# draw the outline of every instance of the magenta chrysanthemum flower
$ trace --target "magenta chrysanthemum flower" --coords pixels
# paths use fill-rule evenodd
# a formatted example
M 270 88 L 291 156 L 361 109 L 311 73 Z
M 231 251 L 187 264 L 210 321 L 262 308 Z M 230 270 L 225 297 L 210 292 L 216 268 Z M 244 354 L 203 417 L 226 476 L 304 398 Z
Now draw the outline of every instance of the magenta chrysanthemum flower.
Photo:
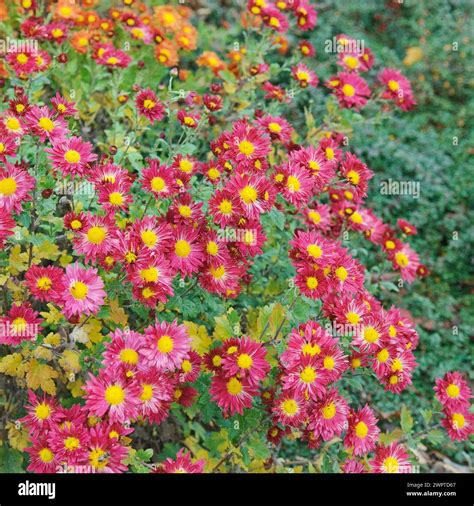
M 151 423 L 161 423 L 168 414 L 171 403 L 173 399 L 174 387 L 172 380 L 167 375 L 155 372 L 151 368 L 148 373 L 141 375 L 137 378 L 139 405 L 139 413 L 143 418 Z
M 92 152 L 92 146 L 90 142 L 85 142 L 79 137 L 73 137 L 62 139 L 57 141 L 53 141 L 53 147 L 45 150 L 49 154 L 48 158 L 52 163 L 53 167 L 60 170 L 64 176 L 69 175 L 75 175 L 84 176 L 89 170 L 88 165 L 97 159 L 97 155 Z
M 138 368 L 140 359 L 140 351 L 144 345 L 144 336 L 136 332 L 129 330 L 124 331 L 118 328 L 110 334 L 111 342 L 106 343 L 103 355 L 103 364 L 109 368 L 121 368 L 126 371 L 134 371 Z
M 15 221 L 10 214 L 5 213 L 1 212 L 0 215 L 0 248 L 3 248 L 6 239 L 13 235 L 13 229 L 16 225 Z
M 127 466 L 121 462 L 127 457 L 129 449 L 115 441 L 109 434 L 108 427 L 103 424 L 98 424 L 90 429 L 90 437 L 87 450 L 88 463 L 92 468 L 94 473 L 119 473 L 127 471 Z
M 103 417 L 107 414 L 111 423 L 123 423 L 135 418 L 138 414 L 138 389 L 135 382 L 127 383 L 121 374 L 115 370 L 107 368 L 100 371 L 98 377 L 90 374 L 89 379 L 83 388 L 86 392 L 86 408 L 93 414 L 99 417 Z
M 149 88 L 139 91 L 136 97 L 136 106 L 140 115 L 145 116 L 152 124 L 156 121 L 160 121 L 164 117 L 165 109 L 163 105 L 154 92 Z
M 367 404 L 361 409 L 357 411 L 351 410 L 348 420 L 349 426 L 344 441 L 344 445 L 348 448 L 352 448 L 354 455 L 358 456 L 366 454 L 374 448 L 377 442 L 380 430 L 377 426 L 377 419 Z
M 236 413 L 243 414 L 243 410 L 252 406 L 253 397 L 257 395 L 258 389 L 257 385 L 252 385 L 248 380 L 235 377 L 226 377 L 217 375 L 212 378 L 210 391 L 212 398 L 223 411 L 225 413 L 231 415 Z
M 28 393 L 28 403 L 26 407 L 27 415 L 19 420 L 20 422 L 25 424 L 33 433 L 43 433 L 46 431 L 60 419 L 60 412 L 58 409 L 57 401 L 53 398 L 43 395 L 42 397 L 38 397 L 33 391 L 29 390 Z
M 193 462 L 189 452 L 185 453 L 185 449 L 183 448 L 178 452 L 175 460 L 168 458 L 162 463 L 158 466 L 155 472 L 158 473 L 202 473 L 204 469 L 205 461 L 202 459 Z
M 33 445 L 24 449 L 29 455 L 29 464 L 26 471 L 37 473 L 46 474 L 56 473 L 60 463 L 57 452 L 53 451 L 52 447 L 47 434 L 41 434 L 37 439 L 33 437 L 32 440 Z
M 25 123 L 33 135 L 38 136 L 40 141 L 44 142 L 47 138 L 53 142 L 57 142 L 65 136 L 69 131 L 63 118 L 59 117 L 55 117 L 54 113 L 46 106 L 40 107 L 32 106 L 25 117 Z
M 21 344 L 24 341 L 36 340 L 40 330 L 40 325 L 43 320 L 37 316 L 40 314 L 32 308 L 29 302 L 17 303 L 13 304 L 10 310 L 5 317 L 0 317 L 0 343 L 7 344 L 14 346 Z
M 199 270 L 204 258 L 202 247 L 198 240 L 199 233 L 193 228 L 184 226 L 181 226 L 176 229 L 172 243 L 172 248 L 169 257 L 172 267 L 178 270 L 183 276 L 191 274 Z
M 469 404 L 467 404 L 458 408 L 445 408 L 445 417 L 441 421 L 442 426 L 445 428 L 451 440 L 456 441 L 460 441 L 467 440 L 474 432 L 474 417 L 469 410 Z
M 235 351 L 232 347 L 232 353 L 230 353 L 231 348 L 227 349 L 227 354 L 223 361 L 223 369 L 228 376 L 237 376 L 241 378 L 248 378 L 250 382 L 257 383 L 265 378 L 270 369 L 270 365 L 265 358 L 267 352 L 264 346 L 260 343 L 253 341 L 248 337 L 245 336 L 238 340 Z
M 22 203 L 29 201 L 33 198 L 30 193 L 35 186 L 35 179 L 25 170 L 9 163 L 4 162 L 5 168 L 0 167 L 0 215 L 13 211 L 16 213 L 21 213 Z
M 326 441 L 331 439 L 335 436 L 340 436 L 347 425 L 347 420 L 349 412 L 349 407 L 346 399 L 338 394 L 337 389 L 332 389 L 327 395 L 316 404 L 314 408 L 310 410 L 310 422 L 307 427 L 314 431 L 316 437 L 320 437 Z
M 178 325 L 175 321 L 171 323 L 165 322 L 155 322 L 155 324 L 148 327 L 144 331 L 147 342 L 147 346 L 143 348 L 142 353 L 150 366 L 155 367 L 160 371 L 164 371 L 178 369 L 189 351 L 191 347 L 191 341 L 186 325 Z
M 460 372 L 456 371 L 451 372 L 447 372 L 443 378 L 437 378 L 434 389 L 438 400 L 444 406 L 450 408 L 458 408 L 464 406 L 469 405 L 471 396 L 471 391 L 466 381 Z
M 275 418 L 275 421 L 285 426 L 296 427 L 300 426 L 306 419 L 308 415 L 308 404 L 303 395 L 296 392 L 287 392 L 282 393 L 279 397 L 274 400 L 272 411 Z
M 67 318 L 76 315 L 86 315 L 95 314 L 103 304 L 106 293 L 103 289 L 104 284 L 96 269 L 90 268 L 91 269 L 82 268 L 76 263 L 66 267 L 65 277 L 64 281 L 65 285 L 65 289 L 62 296 L 63 308 L 63 312 Z
M 28 270 L 25 275 L 26 284 L 31 294 L 40 301 L 57 303 L 61 301 L 62 294 L 65 288 L 64 281 L 64 272 L 61 268 L 52 266 L 44 267 L 32 265 Z
M 387 446 L 378 446 L 376 450 L 374 459 L 370 463 L 372 466 L 372 471 L 376 473 L 412 473 L 412 466 L 408 459 L 408 455 L 403 446 L 394 442 Z

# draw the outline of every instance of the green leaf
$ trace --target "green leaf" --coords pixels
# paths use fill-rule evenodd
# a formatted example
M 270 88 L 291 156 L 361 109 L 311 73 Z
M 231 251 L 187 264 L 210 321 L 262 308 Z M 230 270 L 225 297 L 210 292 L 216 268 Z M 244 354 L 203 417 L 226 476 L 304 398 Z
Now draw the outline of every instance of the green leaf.
M 401 414 L 400 418 L 401 422 L 401 427 L 403 431 L 405 434 L 410 432 L 413 426 L 414 422 L 413 417 L 412 417 L 410 412 L 407 407 L 403 404 L 401 410 Z
M 7 447 L 4 442 L 4 446 L 0 446 L 0 472 L 5 473 L 22 473 L 24 472 L 21 465 L 23 461 L 23 457 L 22 453 L 17 450 Z
M 437 445 L 441 443 L 445 438 L 444 432 L 439 429 L 434 429 L 429 432 L 428 431 L 427 437 L 430 442 L 435 445 Z

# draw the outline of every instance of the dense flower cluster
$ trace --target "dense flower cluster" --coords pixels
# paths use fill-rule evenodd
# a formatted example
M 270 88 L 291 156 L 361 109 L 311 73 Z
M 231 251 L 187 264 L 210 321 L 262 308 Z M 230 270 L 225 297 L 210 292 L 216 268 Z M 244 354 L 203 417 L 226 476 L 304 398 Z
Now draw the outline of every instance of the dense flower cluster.
M 278 80 L 266 56 L 240 45 L 223 57 L 211 50 L 200 51 L 186 69 L 186 53 L 197 49 L 197 32 L 188 7 L 154 6 L 132 1 L 104 12 L 94 0 L 54 3 L 39 17 L 40 4 L 34 1 L 15 3 L 21 34 L 41 44 L 41 48 L 9 48 L 0 64 L 0 75 L 15 80 L 0 111 L 0 244 L 13 282 L 5 285 L 0 342 L 11 354 L 0 361 L 3 371 L 28 388 L 26 415 L 16 420 L 28 431 L 29 472 L 125 472 L 131 468 L 160 473 L 213 471 L 224 462 L 198 457 L 192 446 L 205 432 L 232 417 L 235 421 L 256 409 L 267 441 L 276 445 L 286 436 L 303 441 L 311 450 L 337 438 L 347 458 L 339 464 L 342 472 L 412 472 L 411 458 L 402 443 L 383 441 L 381 416 L 374 405 L 355 403 L 343 386 L 354 375 L 373 375 L 388 393 L 399 394 L 411 385 L 419 336 L 412 321 L 397 306 L 385 307 L 370 291 L 371 272 L 352 254 L 345 241 L 358 233 L 380 249 L 393 268 L 401 286 L 429 273 L 406 239 L 417 233 L 416 226 L 400 218 L 396 227 L 382 221 L 366 203 L 373 171 L 347 147 L 342 131 L 324 124 L 315 134 L 299 135 L 300 120 L 285 110 L 298 93 L 324 93 L 335 108 L 361 110 L 369 104 L 408 111 L 416 104 L 409 81 L 395 69 L 381 69 L 370 88 L 365 78 L 377 66 L 372 51 L 343 33 L 334 38 L 339 72 L 324 80 L 314 68 L 316 49 L 307 38 L 317 23 L 317 11 L 309 0 L 286 2 L 249 0 L 242 18 L 244 26 L 264 31 L 260 43 L 285 55 L 292 40 L 286 32 L 297 33 L 296 56 Z M 261 322 L 245 296 L 260 282 L 256 267 L 274 241 L 266 224 L 280 214 L 284 220 L 278 227 L 286 236 L 278 261 L 287 261 L 293 303 L 254 332 Z M 98 98 L 106 111 L 82 126 L 84 101 L 43 85 L 37 74 L 52 72 L 71 58 L 91 75 L 90 95 L 97 80 L 113 87 Z M 469 388 L 459 373 L 448 373 L 435 387 L 446 417 L 443 423 L 452 439 L 465 440 L 472 432 Z M 134 438 L 176 419 L 193 420 L 195 434 L 163 455 L 161 463 L 147 464 L 134 448 Z M 289 323 L 296 300 L 319 304 L 320 311 Z M 169 73 L 168 87 L 139 75 L 146 66 Z M 57 184 L 88 185 L 90 199 L 74 193 L 62 197 Z M 195 414 L 203 407 L 217 415 L 204 430 Z M 202 304 L 192 323 L 183 316 L 187 302 Z M 236 313 L 233 304 L 246 316 L 233 328 L 227 318 Z M 192 90 L 173 90 L 175 77 Z M 55 398 L 55 377 L 66 385 Z M 196 86 L 185 81 L 197 66 Z M 214 304 L 228 311 L 221 317 L 214 316 Z M 260 104 L 249 113 L 248 96 Z M 271 324 L 278 329 L 271 339 L 267 330 Z M 217 327 L 211 340 L 206 327 Z M 73 395 L 63 403 L 63 391 Z M 153 55 L 146 62 L 136 55 Z M 246 57 L 256 52 L 258 62 Z
M 437 400 L 442 404 L 442 408 L 445 416 L 441 422 L 451 439 L 455 441 L 460 441 L 468 439 L 470 435 L 474 434 L 474 417 L 470 411 L 472 394 L 468 384 L 460 372 L 454 371 L 446 373 L 444 377 L 436 379 L 436 383 L 434 388 Z

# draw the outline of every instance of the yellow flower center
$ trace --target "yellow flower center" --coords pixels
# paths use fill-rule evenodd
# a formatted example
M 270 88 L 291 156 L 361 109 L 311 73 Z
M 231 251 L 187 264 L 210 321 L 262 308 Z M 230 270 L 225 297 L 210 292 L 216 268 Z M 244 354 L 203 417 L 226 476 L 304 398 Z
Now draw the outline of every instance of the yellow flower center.
M 240 381 L 235 378 L 231 378 L 227 383 L 227 389 L 228 393 L 235 396 L 240 394 L 241 393 L 243 389 L 242 384 Z
M 362 421 L 361 421 L 357 423 L 355 427 L 355 432 L 357 437 L 362 439 L 365 438 L 368 432 L 368 426 Z
M 13 328 L 16 333 L 24 332 L 26 329 L 27 323 L 25 319 L 21 317 L 17 317 L 19 318 L 15 318 L 12 323 Z
M 78 163 L 81 159 L 80 153 L 78 151 L 74 150 L 69 150 L 65 153 L 64 158 L 68 163 Z
M 239 356 L 237 362 L 239 367 L 243 369 L 248 369 L 252 366 L 253 362 L 252 357 L 247 354 L 244 353 Z
M 141 279 L 142 279 L 147 282 L 157 282 L 159 277 L 159 272 L 157 268 L 155 267 L 151 267 L 147 269 L 142 269 L 139 274 Z
M 355 89 L 352 85 L 348 84 L 346 84 L 342 87 L 342 91 L 345 96 L 352 97 L 355 93 Z
M 408 266 L 409 262 L 407 255 L 402 252 L 397 252 L 395 255 L 396 264 L 403 268 Z
M 324 359 L 324 368 L 329 370 L 333 370 L 335 365 L 335 362 L 333 357 L 331 356 L 326 356 Z
M 318 281 L 316 277 L 310 276 L 306 279 L 306 284 L 308 288 L 312 290 L 318 287 Z
M 123 204 L 123 199 L 124 201 L 122 194 L 118 192 L 112 192 L 109 196 L 109 201 L 112 205 L 117 206 L 119 206 Z
M 17 186 L 16 180 L 10 177 L 6 177 L 8 178 L 1 179 L 0 182 L 0 194 L 7 196 L 14 194 L 16 192 Z
M 72 221 L 71 221 L 70 225 L 72 229 L 76 230 L 80 228 L 81 228 L 82 224 L 79 220 L 74 220 Z
M 388 458 L 384 459 L 383 464 L 384 470 L 388 473 L 397 473 L 398 471 L 399 465 L 397 459 L 393 457 L 386 457 Z
M 38 454 L 42 462 L 47 463 L 51 462 L 54 458 L 54 456 L 52 452 L 48 448 L 44 448 L 40 450 Z
M 217 254 L 219 250 L 217 243 L 213 241 L 209 241 L 207 244 L 206 249 L 207 253 L 214 256 L 217 255 Z
M 144 244 L 149 247 L 153 247 L 156 243 L 158 239 L 157 235 L 151 230 L 146 230 L 141 232 L 141 238 Z
M 370 326 L 369 326 L 364 329 L 363 334 L 364 340 L 370 343 L 374 343 L 374 342 L 378 341 L 379 337 L 380 337 L 379 333 L 374 327 Z
M 347 174 L 347 178 L 352 184 L 356 185 L 359 183 L 360 179 L 360 174 L 354 170 L 350 170 Z
M 40 403 L 35 409 L 35 414 L 38 419 L 43 420 L 49 418 L 51 411 L 49 406 L 45 403 Z
M 320 258 L 323 252 L 321 247 L 319 245 L 315 244 L 311 244 L 307 246 L 307 251 L 310 256 L 314 258 Z
M 400 87 L 398 82 L 394 80 L 389 80 L 388 82 L 388 86 L 390 90 L 395 92 L 399 90 Z
M 307 343 L 302 347 L 302 353 L 306 355 L 314 356 L 320 353 L 322 349 L 318 346 L 320 345 Z
M 229 200 L 225 199 L 219 204 L 219 209 L 222 214 L 229 214 L 232 212 L 233 208 L 232 204 Z
M 158 176 L 155 177 L 151 179 L 151 187 L 154 191 L 158 192 L 162 191 L 165 187 L 165 183 L 164 179 Z
M 222 363 L 222 357 L 218 355 L 215 355 L 212 359 L 212 364 L 216 367 L 220 367 Z
M 212 276 L 216 279 L 221 279 L 225 274 L 226 273 L 224 265 L 220 265 L 220 266 L 216 268 L 212 266 L 210 266 L 210 272 Z
M 334 403 L 332 401 L 331 403 L 323 407 L 322 414 L 324 418 L 328 420 L 333 418 L 335 416 L 336 412 L 336 407 Z
M 72 451 L 77 450 L 80 446 L 80 442 L 78 438 L 70 436 L 71 437 L 67 437 L 64 441 L 64 448 L 69 451 Z
M 446 390 L 447 395 L 452 398 L 456 398 L 459 396 L 460 392 L 460 391 L 459 387 L 455 384 L 449 384 Z
M 38 124 L 39 127 L 48 132 L 51 132 L 54 128 L 55 127 L 54 123 L 51 119 L 44 117 L 43 117 L 39 119 Z
M 167 335 L 163 335 L 163 336 L 159 338 L 157 342 L 157 346 L 158 350 L 162 353 L 169 353 L 173 350 L 174 346 L 174 345 L 173 341 L 171 337 Z
M 342 266 L 340 267 L 338 267 L 335 272 L 337 278 L 341 281 L 345 281 L 348 275 L 348 271 Z
M 152 109 L 156 104 L 153 100 L 147 99 L 143 101 L 143 107 L 146 109 Z
M 188 360 L 183 360 L 182 364 L 181 368 L 182 367 L 183 372 L 188 373 L 192 370 L 192 365 L 190 361 Z
M 185 240 L 181 239 L 176 242 L 175 249 L 175 251 L 176 255 L 182 258 L 188 257 L 191 251 L 191 247 L 189 243 Z
M 281 404 L 281 408 L 284 413 L 288 415 L 295 415 L 298 411 L 298 406 L 297 402 L 293 399 L 285 399 Z
M 102 227 L 98 226 L 94 226 L 89 229 L 87 233 L 87 237 L 88 241 L 94 244 L 100 244 L 105 240 L 107 233 L 106 235 L 106 230 Z
M 36 284 L 37 288 L 43 291 L 47 291 L 51 289 L 52 285 L 52 282 L 50 278 L 43 276 L 45 277 L 41 277 L 38 279 Z
M 183 205 L 179 206 L 179 214 L 184 217 L 187 218 L 191 216 L 192 215 L 192 211 L 190 207 L 186 205 Z
M 344 61 L 349 69 L 354 69 L 358 67 L 359 66 L 359 62 L 357 58 L 353 56 L 348 56 L 344 58 Z
M 17 55 L 17 62 L 21 64 L 24 64 L 28 62 L 28 56 L 26 54 L 20 53 L 22 54 Z
M 121 386 L 117 385 L 111 385 L 106 389 L 105 394 L 105 400 L 111 405 L 117 405 L 123 403 L 125 398 L 125 391 Z
M 240 195 L 243 201 L 247 204 L 248 204 L 252 203 L 256 201 L 258 196 L 257 192 L 254 187 L 249 186 L 245 186 L 241 191 L 240 189 Z
M 88 293 L 89 289 L 87 285 L 80 281 L 77 281 L 72 284 L 70 288 L 70 292 L 73 297 L 78 300 L 81 300 L 85 299 Z
M 15 131 L 20 129 L 20 123 L 17 118 L 13 117 L 9 117 L 6 122 L 6 127 L 10 130 L 11 130 Z
M 312 220 L 312 222 L 316 224 L 320 222 L 321 220 L 321 214 L 315 211 L 311 211 L 308 213 L 308 217 Z
M 254 145 L 250 142 L 246 140 L 240 142 L 238 147 L 240 152 L 241 153 L 247 156 L 248 156 L 252 155 L 255 149 Z
M 346 317 L 347 321 L 351 324 L 355 324 L 359 323 L 360 319 L 360 317 L 357 313 L 350 311 L 346 314 Z
M 389 353 L 387 349 L 385 348 L 384 347 L 377 355 L 377 361 L 381 363 L 385 363 L 389 358 Z
M 149 384 L 143 384 L 142 387 L 142 394 L 141 392 L 140 398 L 142 401 L 146 401 L 150 400 L 153 396 L 153 387 Z
M 290 175 L 287 179 L 287 185 L 288 189 L 292 192 L 297 192 L 300 190 L 301 186 L 300 181 L 294 176 Z
M 89 451 L 89 461 L 91 465 L 92 466 L 97 469 L 102 469 L 106 467 L 109 461 L 109 457 L 104 457 L 106 454 L 104 450 L 100 448 L 95 448 Z
M 268 125 L 269 130 L 274 133 L 280 133 L 282 129 L 281 125 L 275 122 L 270 122 Z
M 309 366 L 306 366 L 300 374 L 300 378 L 303 382 L 307 383 L 311 383 L 315 380 L 317 376 L 316 372 L 313 367 Z
M 454 413 L 452 417 L 452 419 L 453 425 L 455 429 L 461 429 L 464 427 L 465 423 L 465 417 L 460 413 Z
M 139 356 L 135 349 L 128 348 L 124 348 L 120 353 L 120 360 L 125 363 L 133 365 L 137 364 Z

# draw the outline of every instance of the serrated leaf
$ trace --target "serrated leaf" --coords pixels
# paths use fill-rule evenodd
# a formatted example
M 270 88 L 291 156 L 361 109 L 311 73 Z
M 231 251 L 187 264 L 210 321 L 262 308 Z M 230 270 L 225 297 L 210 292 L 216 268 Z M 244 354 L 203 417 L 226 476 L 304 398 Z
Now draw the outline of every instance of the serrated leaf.
M 412 417 L 410 412 L 407 407 L 403 404 L 401 410 L 400 418 L 401 426 L 402 430 L 405 434 L 410 432 L 413 426 L 414 422 L 413 417 Z

